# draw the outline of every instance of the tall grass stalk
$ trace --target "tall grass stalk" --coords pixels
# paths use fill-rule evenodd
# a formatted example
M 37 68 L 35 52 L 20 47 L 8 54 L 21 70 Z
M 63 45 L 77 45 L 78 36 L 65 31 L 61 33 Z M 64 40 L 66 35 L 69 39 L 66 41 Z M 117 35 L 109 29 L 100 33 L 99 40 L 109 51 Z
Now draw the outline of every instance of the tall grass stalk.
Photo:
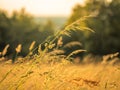
M 1 53 L 2 56 L 4 57 L 7 53 L 9 47 L 10 47 L 9 43 L 8 46 L 7 44 Z
M 93 30 L 87 27 L 83 26 L 81 26 L 81 22 L 84 23 L 82 22 L 87 19 L 84 19 L 83 21 L 83 19 L 80 19 L 78 20 L 67 26 L 66 26 L 64 30 L 60 31 L 59 31 L 55 34 L 53 39 L 49 41 L 49 43 L 45 48 L 43 51 L 40 52 L 42 52 L 39 57 L 39 59 L 37 59 L 31 63 L 31 64 L 27 70 L 26 69 L 26 73 L 31 71 L 31 68 L 32 70 L 34 63 L 35 65 L 37 61 L 38 62 L 43 59 L 43 58 L 46 54 L 47 50 L 48 52 L 49 45 L 52 45 L 56 39 L 62 35 L 71 35 L 69 33 L 74 30 L 88 31 L 93 32 L 95 32 Z M 13 67 L 10 71 L 7 72 L 5 76 L 0 82 L 0 84 L 4 81 L 11 71 L 12 72 L 16 67 L 17 66 Z M 30 53 L 32 50 L 32 52 L 37 49 L 39 48 L 37 46 L 34 50 L 33 48 L 35 43 L 35 40 L 31 45 L 29 49 Z M 78 50 L 73 52 L 69 55 L 68 55 L 66 59 L 69 59 L 70 56 L 79 52 L 82 52 L 86 50 Z M 21 84 L 21 83 L 17 85 L 16 90 Z M 6 46 L 5 51 L 7 51 L 7 48 L 10 46 Z M 17 53 L 20 52 L 17 48 L 16 51 L 17 49 Z M 24 59 L 28 56 L 30 55 L 28 54 Z M 49 40 L 49 38 L 46 39 Z M 18 81 L 19 82 L 21 79 Z
M 19 44 L 15 49 L 16 53 L 15 51 L 15 56 L 13 57 L 12 62 L 13 64 L 15 62 L 18 55 L 21 51 L 22 49 L 22 44 Z
M 66 60 L 70 60 L 68 59 L 73 55 L 83 52 L 86 52 L 86 50 L 83 50 L 79 49 L 81 50 L 76 50 L 69 54 L 66 58 Z

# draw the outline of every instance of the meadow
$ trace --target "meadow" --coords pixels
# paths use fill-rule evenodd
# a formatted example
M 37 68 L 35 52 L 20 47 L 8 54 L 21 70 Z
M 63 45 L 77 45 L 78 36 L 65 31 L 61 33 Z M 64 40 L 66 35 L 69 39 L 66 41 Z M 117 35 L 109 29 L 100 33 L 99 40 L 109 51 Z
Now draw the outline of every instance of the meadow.
M 27 57 L 25 60 L 21 58 L 19 58 L 15 64 L 14 63 L 13 65 L 11 60 L 5 61 L 0 62 L 0 90 L 119 90 L 120 88 L 120 63 L 118 62 L 119 58 L 117 57 L 118 53 L 114 53 L 116 54 L 112 54 L 104 56 L 100 62 L 94 62 L 94 61 L 99 58 L 92 57 L 91 55 L 86 56 L 81 62 L 82 63 L 75 62 L 77 61 L 71 62 L 69 61 L 57 56 L 50 56 L 46 54 L 43 58 L 39 58 L 36 56 L 31 60 L 27 60 Z M 54 58 L 53 61 L 50 61 L 50 58 Z M 60 60 L 60 61 L 58 60 L 59 58 Z
M 70 16 L 68 17 L 59 17 L 57 16 L 53 17 L 47 16 L 49 17 L 36 17 L 26 12 L 25 8 L 21 8 L 21 10 L 12 12 L 11 16 L 7 13 L 8 11 L 0 9 L 0 90 L 120 90 L 120 24 L 119 26 L 120 20 L 120 0 L 86 0 L 85 5 L 81 5 L 77 4 L 74 6 Z
M 74 51 L 67 55 L 64 54 L 65 51 L 59 48 L 64 44 L 62 35 L 65 35 L 70 36 L 70 32 L 78 30 L 85 32 L 90 32 L 94 33 L 94 31 L 90 28 L 86 26 L 84 26 L 84 20 L 85 20 L 90 17 L 88 16 L 80 19 L 65 27 L 65 29 L 56 33 L 52 39 L 49 37 L 44 41 L 46 42 L 41 44 L 37 47 L 35 47 L 35 41 L 32 42 L 29 48 L 29 54 L 24 57 L 20 57 L 19 54 L 22 50 L 22 44 L 19 44 L 15 49 L 16 52 L 14 58 L 10 59 L 6 56 L 8 48 L 11 46 L 7 44 L 1 53 L 0 51 L 0 90 L 119 90 L 120 88 L 120 63 L 119 52 L 102 56 L 97 56 L 90 54 L 87 55 L 82 58 L 78 57 L 72 57 L 75 55 L 82 52 L 86 52 L 86 50 L 82 49 L 78 49 Z M 66 45 L 66 47 L 70 47 L 72 45 L 79 44 L 75 42 L 71 43 L 73 44 Z M 42 49 L 42 45 L 44 45 L 44 49 Z M 48 42 L 50 43 L 45 43 Z

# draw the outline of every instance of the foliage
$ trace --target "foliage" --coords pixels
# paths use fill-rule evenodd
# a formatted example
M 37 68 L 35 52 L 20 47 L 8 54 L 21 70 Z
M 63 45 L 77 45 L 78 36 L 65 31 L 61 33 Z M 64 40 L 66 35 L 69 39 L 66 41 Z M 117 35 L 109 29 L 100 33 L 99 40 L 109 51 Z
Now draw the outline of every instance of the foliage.
M 49 21 L 44 24 L 46 25 L 41 25 L 35 22 L 33 17 L 29 14 L 26 12 L 24 8 L 23 8 L 19 11 L 14 11 L 11 16 L 8 15 L 6 11 L 2 10 L 0 10 L 0 51 L 2 51 L 5 46 L 5 45 L 10 44 L 10 48 L 8 54 L 12 54 L 16 52 L 14 52 L 15 46 L 16 48 L 18 44 L 22 44 L 24 46 L 22 50 L 23 50 L 21 54 L 24 55 L 26 55 L 27 54 L 29 50 L 28 49 L 29 46 L 32 41 L 36 41 L 36 45 L 40 44 L 41 43 L 49 36 L 54 34 L 54 27 L 53 23 L 49 20 Z
M 119 27 L 120 19 L 120 1 L 118 0 L 112 0 L 111 2 L 107 0 L 86 0 L 86 4 L 84 6 L 78 5 L 75 6 L 71 15 L 69 19 L 68 20 L 67 25 L 84 16 L 88 16 L 88 15 L 93 16 L 95 17 L 89 18 L 86 22 L 86 24 L 95 31 L 95 34 L 90 34 L 88 33 L 84 34 L 80 34 L 78 31 L 77 33 L 75 32 L 72 33 L 72 38 L 69 39 L 75 40 L 74 39 L 83 43 L 84 48 L 89 52 L 95 54 L 100 54 L 98 55 L 105 54 L 116 52 L 120 50 L 120 41 L 119 43 L 120 37 L 120 25 Z

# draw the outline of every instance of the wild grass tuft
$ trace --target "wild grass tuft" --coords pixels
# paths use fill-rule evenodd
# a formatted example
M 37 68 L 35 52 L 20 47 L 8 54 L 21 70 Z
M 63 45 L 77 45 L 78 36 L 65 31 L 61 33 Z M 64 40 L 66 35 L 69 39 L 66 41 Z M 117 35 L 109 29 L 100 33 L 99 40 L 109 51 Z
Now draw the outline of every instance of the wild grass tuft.
M 10 47 L 9 43 L 8 46 L 7 44 L 1 53 L 2 56 L 4 57 L 7 53 L 9 47 Z
M 65 58 L 69 60 L 69 58 L 73 55 L 83 52 L 86 52 L 86 50 L 83 50 L 79 49 L 81 50 L 76 50 L 69 54 L 69 55 Z
M 33 41 L 30 46 L 29 49 L 29 54 L 30 54 L 34 53 L 32 51 L 34 48 L 36 42 L 34 41 Z
M 22 45 L 20 44 L 15 48 L 17 49 L 15 49 L 17 54 L 21 52 L 22 48 Z

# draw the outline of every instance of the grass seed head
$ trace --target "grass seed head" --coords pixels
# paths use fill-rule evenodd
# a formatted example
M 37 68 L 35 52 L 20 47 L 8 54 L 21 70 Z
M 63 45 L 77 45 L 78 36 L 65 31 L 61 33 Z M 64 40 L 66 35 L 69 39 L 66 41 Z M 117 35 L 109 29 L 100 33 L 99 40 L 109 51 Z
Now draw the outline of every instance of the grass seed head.
M 61 36 L 58 40 L 57 45 L 61 47 L 63 44 L 63 38 Z
M 49 46 L 48 45 L 48 43 L 45 43 L 45 47 Z
M 22 45 L 20 44 L 15 48 L 17 49 L 15 49 L 17 53 L 20 53 L 22 49 Z
M 38 47 L 38 53 L 40 54 L 42 50 L 41 49 L 41 43 Z
M 47 48 L 51 49 L 55 47 L 55 43 L 48 46 L 50 47 Z
M 81 50 L 76 50 L 69 54 L 66 58 L 67 59 L 73 55 L 83 52 L 86 52 L 86 50 L 85 50 L 79 49 Z
M 10 45 L 8 45 L 10 44 L 6 45 L 1 54 L 3 55 L 1 56 L 5 56 Z
M 30 46 L 29 49 L 29 51 L 33 51 L 31 50 L 33 49 L 36 42 L 34 41 L 33 41 Z
M 2 52 L 0 52 L 0 57 L 2 54 Z

